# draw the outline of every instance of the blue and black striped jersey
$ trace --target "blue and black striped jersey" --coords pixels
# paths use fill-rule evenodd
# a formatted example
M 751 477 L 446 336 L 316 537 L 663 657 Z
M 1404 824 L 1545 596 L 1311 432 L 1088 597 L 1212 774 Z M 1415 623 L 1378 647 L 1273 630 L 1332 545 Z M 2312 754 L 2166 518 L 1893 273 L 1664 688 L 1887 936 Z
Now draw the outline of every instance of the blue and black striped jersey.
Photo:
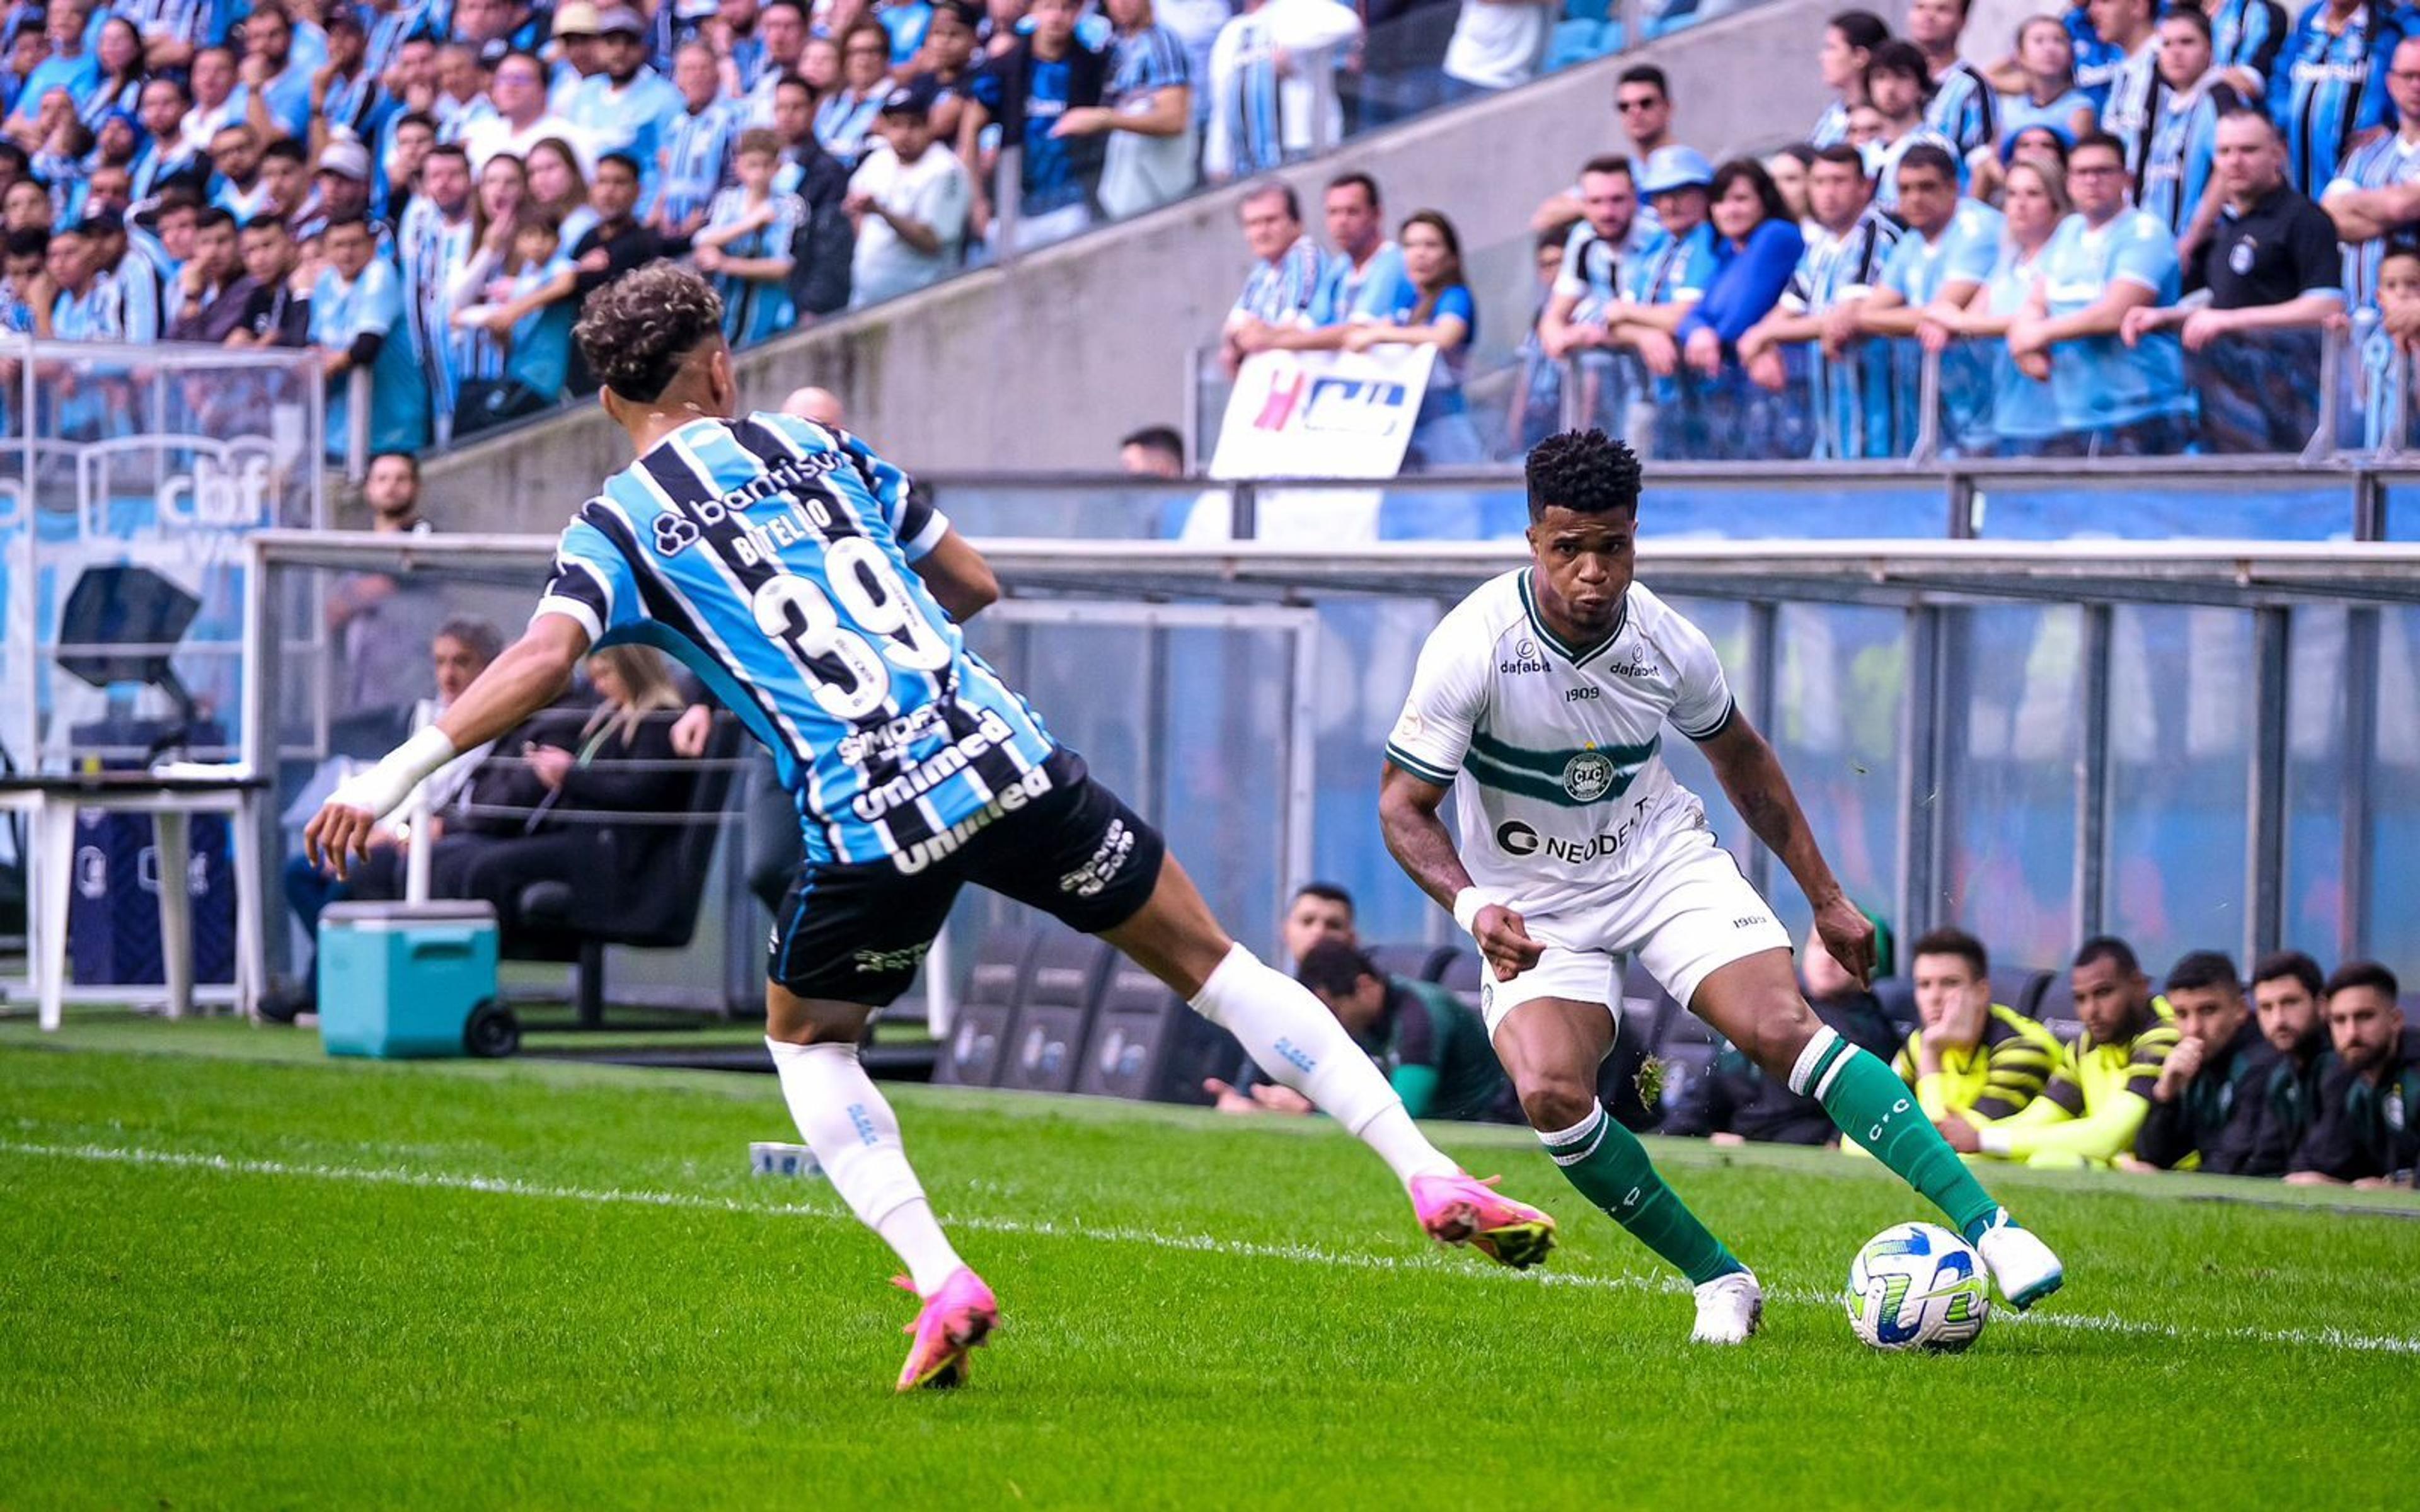
M 1034 713 L 979 658 L 910 567 L 948 532 L 944 517 L 908 497 L 907 477 L 852 436 L 772 412 L 735 420 L 701 419 L 678 429 L 609 481 L 567 526 L 538 614 L 566 614 L 601 642 L 643 641 L 669 652 L 693 670 L 773 752 L 783 780 L 799 801 L 809 859 L 892 863 L 911 873 L 948 855 L 971 831 L 1040 790 L 1036 776 L 1056 747 Z
M 2333 33 L 2328 29 L 2328 0 L 2313 0 L 2279 55 L 2268 92 L 2268 106 L 2286 138 L 2288 177 L 2296 188 L 2316 197 L 2334 176 L 2356 134 L 2392 119 L 2384 79 L 2394 49 L 2405 36 L 2420 29 L 2420 18 L 2407 6 L 2360 6 Z
M 2242 69 L 2259 77 L 2265 88 L 2292 24 L 2279 0 L 2223 0 L 2211 16 L 2213 66 L 2223 69 Z

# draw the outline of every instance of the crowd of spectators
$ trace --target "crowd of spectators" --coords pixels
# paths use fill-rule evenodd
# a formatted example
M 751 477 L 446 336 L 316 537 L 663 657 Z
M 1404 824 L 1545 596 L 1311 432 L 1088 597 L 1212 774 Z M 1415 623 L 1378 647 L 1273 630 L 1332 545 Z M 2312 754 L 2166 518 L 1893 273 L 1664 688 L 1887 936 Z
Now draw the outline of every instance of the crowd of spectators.
M 2098 0 L 2023 22 L 1996 64 L 1970 63 L 1962 0 L 1910 0 L 1900 32 L 1861 8 L 1832 16 L 1814 66 L 1836 97 L 1799 142 L 1767 157 L 1714 163 L 1682 141 L 1667 76 L 1646 64 L 1621 72 L 1614 98 L 1626 148 L 1590 158 L 1534 218 L 1541 295 L 1505 409 L 1483 443 L 1514 455 L 1575 416 L 1666 457 L 1906 456 L 1927 428 L 1944 454 L 2053 455 L 2298 452 L 2313 435 L 2323 406 L 2349 400 L 2339 443 L 2375 448 L 2409 440 L 2409 363 L 2420 335 L 2420 10 L 2322 0 L 2291 17 L 2273 0 Z M 1328 188 L 1326 249 L 1306 235 L 1291 196 L 1272 183 L 1241 212 L 1255 265 L 1223 331 L 1228 367 L 1259 349 L 1423 340 L 1458 355 L 1475 332 L 1444 320 L 1388 335 L 1386 280 L 1402 281 L 1403 254 L 1376 237 L 1377 184 L 1350 174 Z M 1438 465 L 1440 449 L 1420 444 L 1460 393 L 1422 417 L 1410 465 Z M 2328 332 L 2349 340 L 2338 385 L 2323 383 Z M 1931 414 L 1924 413 L 1928 362 L 1938 367 Z
M 568 330 L 586 294 L 656 257 L 689 258 L 720 285 L 734 342 L 756 342 L 833 312 L 906 293 L 989 256 L 1004 236 L 1026 249 L 1168 202 L 1208 181 L 1258 174 L 1448 98 L 1510 85 L 1577 54 L 1541 1 L 1396 4 L 1373 31 L 1357 7 L 1335 0 L 660 0 L 634 8 L 610 0 L 23 0 L 0 23 L 0 325 L 65 340 L 313 348 L 329 378 L 332 452 L 364 429 L 373 452 L 442 445 L 585 391 Z M 368 416 L 349 412 L 356 370 L 367 375 Z

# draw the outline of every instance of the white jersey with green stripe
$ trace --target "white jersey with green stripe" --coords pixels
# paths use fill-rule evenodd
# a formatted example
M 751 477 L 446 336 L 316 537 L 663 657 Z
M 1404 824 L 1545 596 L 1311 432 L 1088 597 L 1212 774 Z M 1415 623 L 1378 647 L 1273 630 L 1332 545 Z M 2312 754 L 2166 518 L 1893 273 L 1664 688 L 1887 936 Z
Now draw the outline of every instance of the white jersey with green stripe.
M 1700 823 L 1703 805 L 1675 781 L 1660 753 L 1666 723 L 1695 741 L 1713 738 L 1734 717 L 1734 702 L 1714 647 L 1702 631 L 1641 585 L 1631 586 L 1611 634 L 1592 646 L 1573 647 L 1548 628 L 1537 609 L 1529 567 L 1486 582 L 1446 616 L 1422 647 L 1410 694 L 1387 743 L 1388 761 L 1415 776 L 1454 791 L 1461 858 L 1476 883 L 1528 912 L 1560 914 L 1643 882 L 1668 820 Z

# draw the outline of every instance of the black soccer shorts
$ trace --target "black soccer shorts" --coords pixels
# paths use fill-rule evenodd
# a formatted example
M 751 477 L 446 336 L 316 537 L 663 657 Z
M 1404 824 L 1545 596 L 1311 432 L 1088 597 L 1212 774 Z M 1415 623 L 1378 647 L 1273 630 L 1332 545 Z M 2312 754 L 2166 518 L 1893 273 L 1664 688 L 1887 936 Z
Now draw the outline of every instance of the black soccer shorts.
M 909 856 L 868 862 L 806 861 L 787 892 L 771 939 L 770 980 L 802 997 L 883 1007 L 908 989 L 962 887 L 971 882 L 1044 912 L 1083 933 L 1097 934 L 1127 922 L 1150 901 L 1166 854 L 1164 838 L 1105 786 L 1091 779 L 1080 757 L 1063 748 L 1053 753 L 1034 775 L 1047 783 L 1016 809 L 1000 810 L 975 827 L 949 832 Z

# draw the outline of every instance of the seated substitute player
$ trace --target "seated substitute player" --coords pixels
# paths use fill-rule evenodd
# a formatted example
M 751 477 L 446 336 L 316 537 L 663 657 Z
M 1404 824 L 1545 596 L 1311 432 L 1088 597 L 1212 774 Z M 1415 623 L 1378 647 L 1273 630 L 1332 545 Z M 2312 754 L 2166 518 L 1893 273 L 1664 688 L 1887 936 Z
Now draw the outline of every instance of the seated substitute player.
M 2057 1040 L 2039 1023 L 1992 1001 L 1988 957 L 1981 940 L 1952 926 L 1930 931 L 1915 942 L 1909 953 L 1919 1025 L 1895 1057 L 1894 1069 L 1916 1091 L 1925 1116 L 1936 1120 L 1956 1117 L 1985 1120 L 2003 1119 L 2019 1112 L 2041 1093 L 2060 1056 Z
M 2334 1048 L 2322 1068 L 2315 1116 L 2290 1158 L 2287 1182 L 2301 1185 L 2349 1184 L 2366 1188 L 2411 1185 L 2420 1159 L 2420 1048 L 2405 1026 L 2395 976 L 2381 964 L 2356 961 L 2340 965 L 2326 982 L 2326 1018 Z
M 1379 807 L 1388 847 L 1408 874 L 1475 938 L 1487 963 L 1481 1011 L 1529 1121 L 1572 1184 L 1694 1283 L 1697 1341 L 1738 1344 L 1757 1331 L 1763 1301 L 1757 1280 L 1663 1182 L 1637 1139 L 1607 1116 L 1597 1097 L 1598 1069 L 1613 1043 L 1621 991 L 1616 956 L 1633 951 L 1669 994 L 1792 1090 L 1818 1099 L 1836 1125 L 1941 1207 L 1981 1254 L 2005 1295 L 2023 1309 L 2061 1285 L 2061 1264 L 2041 1240 L 2016 1226 L 1953 1153 L 1885 1063 L 1817 1020 L 1796 987 L 1788 935 L 1712 835 L 1701 801 L 1676 783 L 1658 752 L 1666 721 L 1699 743 L 1751 829 L 1785 862 L 1809 900 L 1825 947 L 1861 982 L 1872 969 L 1875 931 L 1834 879 L 1771 748 L 1736 709 L 1708 638 L 1634 579 L 1641 469 L 1630 448 L 1593 430 L 1549 437 L 1527 459 L 1531 563 L 1489 581 L 1456 607 L 1428 638 L 1388 749 Z M 1459 842 L 1437 816 L 1450 789 L 1455 794 Z
M 2194 1169 L 2220 1175 L 2277 1174 L 2276 1170 L 2254 1171 L 2264 1117 L 2261 1101 L 2276 1057 L 2252 1016 L 2234 961 L 2222 952 L 2195 951 L 2180 959 L 2169 973 L 2164 994 L 2175 1016 L 2179 1039 L 2151 1091 L 2151 1105 L 2135 1141 L 2133 1158 L 2119 1158 L 2120 1169 Z
M 1310 992 L 1229 939 L 1156 831 L 1102 787 L 964 641 L 954 618 L 987 602 L 993 579 L 980 556 L 930 507 L 911 501 L 905 476 L 849 435 L 769 411 L 740 416 L 720 301 L 697 273 L 657 262 L 590 296 L 575 334 L 637 456 L 573 517 L 529 628 L 429 728 L 336 791 L 305 830 L 311 854 L 344 858 L 427 773 L 518 722 L 555 695 L 579 659 L 598 644 L 650 643 L 681 658 L 772 751 L 804 826 L 805 859 L 779 918 L 768 993 L 768 1043 L 798 1127 L 845 1200 L 905 1261 L 921 1305 L 898 1389 L 954 1381 L 999 1319 L 993 1293 L 951 1247 L 905 1155 L 895 1115 L 859 1062 L 857 1044 L 871 1013 L 907 989 L 962 885 L 972 880 L 1109 941 L 1241 1041 L 1271 1076 L 1300 1092 L 1375 1149 L 1404 1182 L 1425 1230 L 1518 1267 L 1542 1259 L 1553 1243 L 1553 1220 L 1466 1176 L 1419 1132 L 1381 1073 Z
M 1951 1114 L 1938 1121 L 1943 1133 L 1957 1149 L 2047 1166 L 2107 1165 L 2131 1148 L 2149 1111 L 2151 1094 L 2179 1038 L 2164 999 L 2154 999 L 2131 946 L 2113 936 L 2097 936 L 2081 946 L 2071 973 L 2071 995 L 2085 1031 L 2067 1046 L 2043 1093 L 2006 1119 L 1983 1120 Z
M 2275 1056 L 2261 1089 L 2261 1119 L 2254 1151 L 2243 1174 L 2273 1177 L 2285 1175 L 2292 1153 L 2316 1113 L 2321 1070 L 2327 1062 L 2331 1037 L 2324 1011 L 2324 975 L 2312 956 L 2296 949 L 2267 955 L 2254 964 L 2251 987 L 2255 1013 L 2263 1037 Z

